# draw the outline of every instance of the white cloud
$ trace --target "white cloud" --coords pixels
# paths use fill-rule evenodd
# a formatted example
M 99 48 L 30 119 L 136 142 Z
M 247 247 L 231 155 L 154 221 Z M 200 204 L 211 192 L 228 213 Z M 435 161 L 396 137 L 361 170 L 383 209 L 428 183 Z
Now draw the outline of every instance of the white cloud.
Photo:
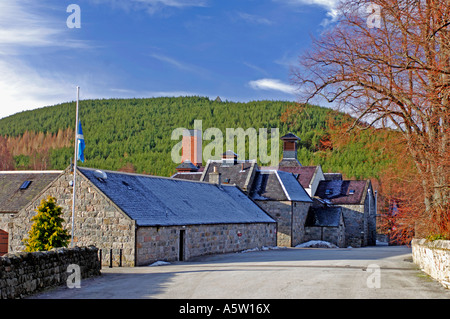
M 274 0 L 272 1 L 284 2 L 288 4 L 289 5 L 295 6 L 310 5 L 314 5 L 319 6 L 327 10 L 327 16 L 330 18 L 325 18 L 321 23 L 322 26 L 326 26 L 330 23 L 335 21 L 338 17 L 338 9 L 339 3 L 343 0 Z
M 284 93 L 292 94 L 293 96 L 296 92 L 296 89 L 288 84 L 284 83 L 280 80 L 276 79 L 263 78 L 258 80 L 252 81 L 249 82 L 250 87 L 251 87 L 256 90 L 269 90 L 280 91 Z
M 12 60 L 8 61 L 0 61 L 0 74 L 3 74 L 0 78 L 0 118 L 22 111 L 59 103 L 75 99 L 75 86 L 66 83 L 63 79 L 54 77 L 50 78 L 44 76 L 34 69 L 29 67 L 19 60 Z
M 171 7 L 180 9 L 188 7 L 206 7 L 208 3 L 208 0 L 91 0 L 91 2 L 99 4 L 107 3 L 116 8 L 122 9 L 126 11 L 135 10 L 144 10 L 151 14 L 152 14 L 166 7 Z
M 207 1 L 205 0 L 131 0 L 138 3 L 146 4 L 152 6 L 159 5 L 175 7 L 182 7 L 199 6 L 201 7 L 206 6 Z
M 199 75 L 199 76 L 208 78 L 209 76 L 209 71 L 199 66 L 198 66 L 181 61 L 165 55 L 154 53 L 153 54 L 149 54 L 149 56 L 160 61 L 168 64 L 180 70 L 188 72 Z
M 273 22 L 266 18 L 255 15 L 250 14 L 242 12 L 238 12 L 235 16 L 247 22 L 252 24 L 265 25 L 271 25 L 274 23 Z
M 280 65 L 289 69 L 294 66 L 298 64 L 298 54 L 291 53 L 293 52 L 291 51 L 287 52 L 285 52 L 282 56 L 273 62 L 279 65 Z
M 205 96 L 202 94 L 200 94 L 188 91 L 149 91 L 151 92 L 146 92 L 141 96 L 158 97 L 170 97 L 189 96 Z
M 244 61 L 243 64 L 248 67 L 264 75 L 268 75 L 268 72 L 262 68 L 253 64 L 249 63 Z
M 108 90 L 113 93 L 108 95 L 118 98 L 135 98 L 158 97 L 168 97 L 189 96 L 204 96 L 203 94 L 199 94 L 194 92 L 186 91 L 138 91 L 130 89 L 114 88 Z
M 186 63 L 181 62 L 175 59 L 164 55 L 156 54 L 150 54 L 151 57 L 163 62 L 167 63 L 181 70 L 188 71 L 194 71 L 195 69 L 195 67 L 190 65 Z
M 87 76 L 74 78 L 73 74 L 66 72 L 49 69 L 41 69 L 29 63 L 29 58 L 39 54 L 44 47 L 47 54 L 53 50 L 89 48 L 89 44 L 85 41 L 71 39 L 64 19 L 60 20 L 51 15 L 52 9 L 45 1 L 25 0 L 18 1 L 14 0 L 1 0 L 0 7 L 0 118 L 22 111 L 69 101 L 73 101 L 76 97 L 76 85 L 84 85 L 90 81 Z M 68 13 L 62 12 L 64 18 Z
M 34 1 L 24 0 L 20 1 L 10 0 L 2 0 L 0 3 L 0 54 L 15 55 L 25 52 L 31 47 L 86 48 L 90 46 L 86 42 L 68 38 L 66 24 L 49 15 L 50 9 L 47 7 L 45 11 L 40 7 L 41 3 Z
M 291 5 L 318 5 L 328 9 L 332 9 L 337 7 L 338 3 L 342 0 L 276 0 L 278 1 L 282 1 L 287 3 Z

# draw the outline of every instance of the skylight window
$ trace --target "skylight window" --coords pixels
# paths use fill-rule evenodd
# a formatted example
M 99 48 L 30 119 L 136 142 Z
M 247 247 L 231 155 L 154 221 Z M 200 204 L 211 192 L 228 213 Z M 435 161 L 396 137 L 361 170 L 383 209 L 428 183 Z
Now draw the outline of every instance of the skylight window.
M 326 189 L 325 191 L 325 195 L 329 195 L 332 194 L 332 190 L 330 189 Z
M 19 189 L 24 190 L 28 188 L 31 183 L 31 181 L 24 181 L 20 187 Z
M 351 195 L 355 194 L 355 190 L 354 189 L 350 189 L 349 191 L 349 195 Z

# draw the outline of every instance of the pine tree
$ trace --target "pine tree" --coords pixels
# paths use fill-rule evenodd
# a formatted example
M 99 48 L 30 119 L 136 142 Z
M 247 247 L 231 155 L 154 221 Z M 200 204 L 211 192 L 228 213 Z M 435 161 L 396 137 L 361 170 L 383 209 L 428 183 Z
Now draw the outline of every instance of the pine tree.
M 59 247 L 67 247 L 70 239 L 70 236 L 65 228 L 64 230 L 61 224 L 65 221 L 61 216 L 62 212 L 62 208 L 56 204 L 56 199 L 50 195 L 47 200 L 43 199 L 39 207 L 36 209 L 37 213 L 31 220 L 34 222 L 29 233 L 29 237 L 24 240 L 27 252 L 40 251 L 47 251 Z

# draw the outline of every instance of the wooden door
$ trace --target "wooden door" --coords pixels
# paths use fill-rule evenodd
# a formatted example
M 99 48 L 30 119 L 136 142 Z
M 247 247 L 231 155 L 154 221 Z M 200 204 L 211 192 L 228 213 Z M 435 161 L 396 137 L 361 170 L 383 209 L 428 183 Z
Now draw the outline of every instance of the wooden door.
M 0 229 L 0 256 L 4 255 L 4 254 L 8 253 L 8 233 Z

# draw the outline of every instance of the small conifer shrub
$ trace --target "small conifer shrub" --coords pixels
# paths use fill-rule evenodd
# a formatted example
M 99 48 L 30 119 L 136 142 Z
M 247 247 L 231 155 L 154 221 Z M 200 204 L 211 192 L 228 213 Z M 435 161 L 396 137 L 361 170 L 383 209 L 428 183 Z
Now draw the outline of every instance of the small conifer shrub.
M 31 220 L 33 223 L 31 229 L 28 234 L 28 238 L 24 239 L 24 243 L 26 247 L 26 252 L 41 251 L 46 251 L 60 247 L 67 247 L 70 240 L 70 236 L 67 230 L 62 227 L 64 220 L 61 216 L 62 214 L 62 208 L 56 204 L 56 199 L 50 195 L 47 200 L 43 199 L 39 207 L 36 209 L 37 213 Z

